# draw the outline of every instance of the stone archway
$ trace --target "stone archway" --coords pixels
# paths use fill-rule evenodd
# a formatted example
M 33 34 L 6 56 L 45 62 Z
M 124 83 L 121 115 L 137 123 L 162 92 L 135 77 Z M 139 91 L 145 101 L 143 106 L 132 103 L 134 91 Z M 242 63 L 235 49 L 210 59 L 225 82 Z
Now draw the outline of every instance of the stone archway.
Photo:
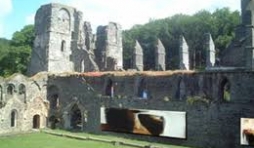
M 82 128 L 82 123 L 83 125 L 82 120 L 82 116 L 81 111 L 76 103 L 72 108 L 71 111 L 71 121 L 70 121 L 72 129 L 77 130 L 81 130 Z
M 39 129 L 40 127 L 40 117 L 37 113 L 37 115 L 34 115 L 33 118 L 33 128 L 35 129 Z

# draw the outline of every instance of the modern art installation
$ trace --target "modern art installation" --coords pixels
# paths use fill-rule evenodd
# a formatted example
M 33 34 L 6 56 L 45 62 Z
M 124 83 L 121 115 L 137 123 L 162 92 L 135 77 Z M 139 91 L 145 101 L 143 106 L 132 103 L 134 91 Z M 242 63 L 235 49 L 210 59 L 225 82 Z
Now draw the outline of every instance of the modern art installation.
M 243 145 L 250 145 L 254 146 L 254 118 L 241 118 L 241 133 L 240 131 L 241 143 Z
M 106 131 L 120 132 L 136 134 L 167 137 L 186 139 L 186 112 L 165 111 L 157 110 L 152 110 L 130 109 L 107 108 L 106 108 L 101 107 L 101 130 Z

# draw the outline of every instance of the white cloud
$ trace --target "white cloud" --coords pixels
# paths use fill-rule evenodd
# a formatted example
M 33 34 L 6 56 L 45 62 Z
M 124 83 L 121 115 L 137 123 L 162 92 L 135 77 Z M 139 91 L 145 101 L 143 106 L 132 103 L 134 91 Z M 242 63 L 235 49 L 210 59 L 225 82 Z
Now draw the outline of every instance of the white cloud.
M 4 31 L 4 20 L 6 16 L 10 13 L 11 13 L 12 9 L 12 1 L 10 0 L 0 0 L 0 37 L 4 37 L 5 32 Z
M 28 15 L 25 20 L 26 22 L 26 24 L 34 24 L 34 20 L 35 14 L 34 13 L 29 15 Z
M 0 18 L 5 17 L 5 15 L 9 14 L 12 10 L 12 1 L 10 0 L 0 0 L 0 5 L 1 3 L 0 8 Z
M 240 0 L 124 0 L 66 0 L 65 3 L 74 7 L 83 12 L 84 20 L 91 22 L 94 28 L 100 25 L 106 25 L 110 21 L 118 22 L 122 25 L 123 29 L 127 29 L 136 24 L 143 24 L 149 21 L 150 18 L 154 19 L 159 18 L 164 18 L 178 13 L 191 14 L 203 9 L 213 11 L 217 8 L 225 7 L 229 7 L 233 10 L 240 9 Z

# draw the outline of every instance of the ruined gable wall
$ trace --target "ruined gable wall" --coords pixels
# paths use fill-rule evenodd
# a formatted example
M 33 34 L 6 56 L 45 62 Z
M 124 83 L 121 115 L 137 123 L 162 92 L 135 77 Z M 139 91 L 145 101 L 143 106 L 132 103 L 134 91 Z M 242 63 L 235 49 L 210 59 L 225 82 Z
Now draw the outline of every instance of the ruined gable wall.
M 46 127 L 46 120 L 48 111 L 46 97 L 45 98 L 46 93 L 45 88 L 47 79 L 46 75 L 40 78 L 32 78 L 28 79 L 28 78 L 20 74 L 16 74 L 6 79 L 1 79 L 0 83 L 3 91 L 2 92 L 3 98 L 0 102 L 1 102 L 0 111 L 0 134 L 9 133 L 14 133 L 23 131 L 27 131 L 33 129 L 33 118 L 36 114 L 40 116 L 40 123 L 39 127 L 42 128 Z M 12 117 L 12 113 L 16 115 Z M 15 118 L 16 119 L 12 121 L 12 118 Z
M 245 48 L 248 47 L 250 44 L 250 33 L 252 33 L 248 31 L 251 31 L 243 25 L 239 25 L 236 29 L 236 36 L 233 40 L 231 44 L 221 53 L 221 58 L 219 66 L 236 67 L 244 67 L 248 66 L 246 64 L 249 59 L 248 56 L 248 50 Z

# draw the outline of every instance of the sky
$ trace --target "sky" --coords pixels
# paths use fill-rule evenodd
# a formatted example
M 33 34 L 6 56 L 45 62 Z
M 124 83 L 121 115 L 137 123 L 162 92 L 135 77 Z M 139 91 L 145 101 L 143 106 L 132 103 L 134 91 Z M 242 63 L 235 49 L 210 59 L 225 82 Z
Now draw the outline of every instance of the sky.
M 123 29 L 130 29 L 133 25 L 138 24 L 144 24 L 148 22 L 152 19 L 158 19 L 172 16 L 179 13 L 191 15 L 201 10 L 208 10 L 213 13 L 217 8 L 229 7 L 231 11 L 240 10 L 240 0 L 0 0 L 0 38 L 5 37 L 3 38 L 11 39 L 14 32 L 22 29 L 26 25 L 30 24 L 34 24 L 34 17 L 37 9 L 42 5 L 54 2 L 55 3 L 60 3 L 72 6 L 83 12 L 83 19 L 90 22 L 94 32 L 98 25 L 106 25 L 110 22 L 116 22 L 120 23 Z

